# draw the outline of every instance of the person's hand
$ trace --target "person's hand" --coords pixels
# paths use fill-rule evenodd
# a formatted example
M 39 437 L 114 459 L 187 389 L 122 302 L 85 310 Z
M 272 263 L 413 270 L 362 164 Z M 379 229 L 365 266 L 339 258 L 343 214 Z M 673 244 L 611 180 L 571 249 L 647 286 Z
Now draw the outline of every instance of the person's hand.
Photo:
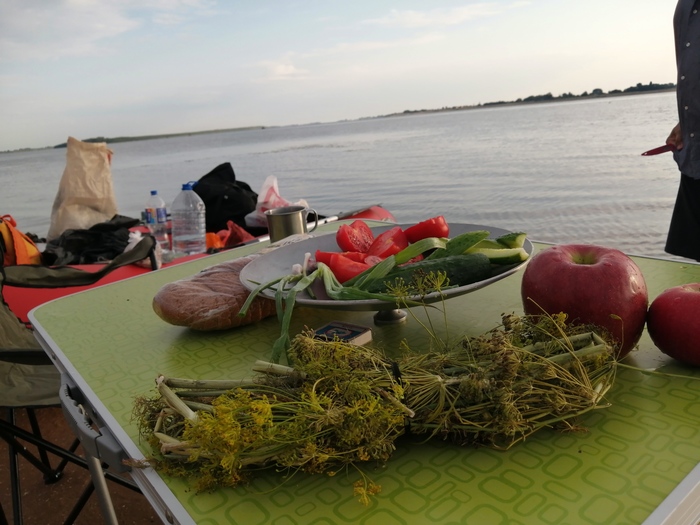
M 679 122 L 672 130 L 670 134 L 666 140 L 666 144 L 674 146 L 676 150 L 681 150 L 683 147 L 682 135 L 680 126 Z

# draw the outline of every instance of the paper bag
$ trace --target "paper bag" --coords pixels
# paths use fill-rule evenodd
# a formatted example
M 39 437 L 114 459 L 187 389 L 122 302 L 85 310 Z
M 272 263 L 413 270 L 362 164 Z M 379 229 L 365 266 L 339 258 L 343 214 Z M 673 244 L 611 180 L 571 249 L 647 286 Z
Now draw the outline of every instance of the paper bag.
M 52 209 L 50 227 L 46 240 L 51 240 L 60 236 L 64 231 L 72 229 L 87 229 L 96 224 L 110 220 L 118 213 L 111 175 L 111 160 L 112 152 L 105 143 L 88 143 L 69 137 L 67 142 L 66 165 Z

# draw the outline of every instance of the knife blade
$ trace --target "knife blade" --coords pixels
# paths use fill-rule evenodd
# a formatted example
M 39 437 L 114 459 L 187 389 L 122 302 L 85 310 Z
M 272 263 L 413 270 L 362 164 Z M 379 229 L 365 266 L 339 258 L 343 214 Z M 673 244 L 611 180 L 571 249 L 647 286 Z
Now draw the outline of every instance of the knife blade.
M 334 216 L 328 217 L 319 221 L 319 224 L 323 224 L 340 220 L 350 217 L 357 214 L 368 210 L 376 206 L 381 206 L 381 203 L 377 204 L 367 205 L 357 209 L 346 212 L 341 212 Z
M 652 149 L 642 153 L 641 155 L 644 156 L 648 156 L 655 155 L 670 151 L 674 151 L 676 147 L 670 144 L 665 144 L 665 145 L 655 148 Z

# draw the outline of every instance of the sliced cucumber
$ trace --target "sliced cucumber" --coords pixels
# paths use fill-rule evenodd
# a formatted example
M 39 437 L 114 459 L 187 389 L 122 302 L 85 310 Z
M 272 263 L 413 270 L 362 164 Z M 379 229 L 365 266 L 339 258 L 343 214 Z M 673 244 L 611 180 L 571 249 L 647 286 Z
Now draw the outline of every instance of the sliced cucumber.
M 523 248 L 525 241 L 527 237 L 526 233 L 522 232 L 512 232 L 499 237 L 496 239 L 498 243 L 508 248 Z
M 483 230 L 476 230 L 460 234 L 448 240 L 444 249 L 437 249 L 426 258 L 431 260 L 464 254 L 473 246 L 487 238 L 490 232 Z
M 469 252 L 472 253 L 480 253 L 486 255 L 492 264 L 506 265 L 519 263 L 528 259 L 528 253 L 522 248 L 506 248 L 502 247 L 500 248 L 481 248 Z
M 502 249 L 505 247 L 495 240 L 486 238 L 480 241 L 476 244 L 467 250 L 466 253 L 472 253 L 481 249 Z

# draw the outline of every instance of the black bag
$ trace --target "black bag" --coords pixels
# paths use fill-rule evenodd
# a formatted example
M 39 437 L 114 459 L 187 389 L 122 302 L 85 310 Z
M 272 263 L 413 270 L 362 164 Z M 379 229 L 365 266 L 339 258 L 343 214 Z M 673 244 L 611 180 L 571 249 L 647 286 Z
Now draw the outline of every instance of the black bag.
M 2 266 L 2 253 L 0 253 L 0 361 L 8 361 L 13 363 L 46 365 L 51 363 L 46 354 L 37 348 L 37 343 L 30 329 L 15 316 L 3 298 L 3 285 L 28 288 L 55 288 L 90 285 L 97 282 L 103 277 L 117 268 L 140 261 L 148 257 L 155 264 L 155 239 L 148 234 L 138 242 L 131 250 L 121 253 L 97 271 L 92 271 L 66 266 L 53 267 L 40 265 L 22 265 Z
M 206 232 L 216 232 L 227 229 L 227 223 L 229 220 L 246 229 L 245 216 L 256 209 L 258 195 L 251 188 L 246 182 L 236 181 L 234 170 L 228 161 L 220 165 L 204 176 L 194 185 L 193 189 L 204 201 L 206 208 Z
M 129 228 L 139 224 L 139 220 L 116 214 L 111 220 L 93 225 L 88 229 L 65 230 L 59 237 L 48 242 L 42 256 L 42 264 L 49 265 L 89 264 L 110 261 L 123 252 L 128 244 L 129 240 Z

